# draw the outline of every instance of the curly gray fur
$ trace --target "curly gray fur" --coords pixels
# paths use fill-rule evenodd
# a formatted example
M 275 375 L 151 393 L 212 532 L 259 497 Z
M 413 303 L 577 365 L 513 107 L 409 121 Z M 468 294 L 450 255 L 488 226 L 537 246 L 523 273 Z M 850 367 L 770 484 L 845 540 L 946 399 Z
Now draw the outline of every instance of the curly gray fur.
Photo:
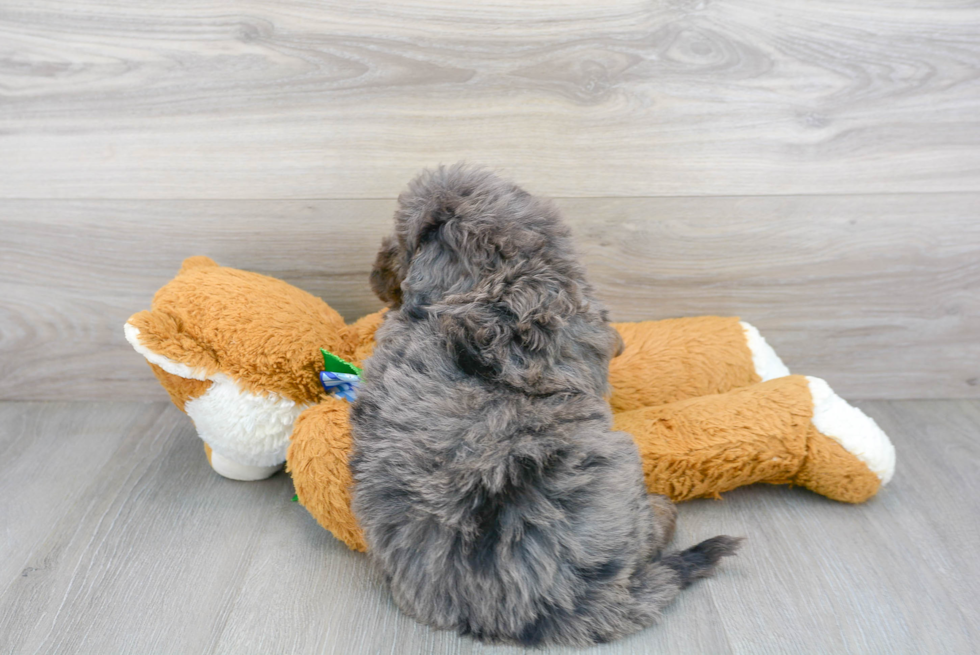
M 485 171 L 458 165 L 422 173 L 399 199 L 394 234 L 384 240 L 372 274 L 372 287 L 392 308 L 378 332 L 375 353 L 365 364 L 363 384 L 351 413 L 354 442 L 353 509 L 365 533 L 370 555 L 380 566 L 401 609 L 422 622 L 492 642 L 585 645 L 612 640 L 655 623 L 664 607 L 692 580 L 709 575 L 720 558 L 735 552 L 738 539 L 717 536 L 683 552 L 661 553 L 672 533 L 676 512 L 667 499 L 646 494 L 638 451 L 629 434 L 614 431 L 606 400 L 608 363 L 620 343 L 573 252 L 569 231 L 552 205 Z

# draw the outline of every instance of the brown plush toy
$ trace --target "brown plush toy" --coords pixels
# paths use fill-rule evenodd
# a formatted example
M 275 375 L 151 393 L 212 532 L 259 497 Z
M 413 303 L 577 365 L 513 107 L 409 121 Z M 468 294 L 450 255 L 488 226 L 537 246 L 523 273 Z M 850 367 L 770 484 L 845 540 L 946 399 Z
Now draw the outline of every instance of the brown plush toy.
M 300 501 L 322 526 L 355 550 L 365 550 L 364 538 L 350 509 L 350 494 L 348 402 L 328 393 L 320 383 L 321 347 L 359 366 L 372 352 L 374 333 L 383 318 L 383 310 L 349 325 L 323 301 L 278 279 L 220 266 L 204 256 L 186 259 L 178 276 L 156 293 L 151 310 L 134 314 L 124 327 L 127 339 L 148 362 L 176 405 L 193 419 L 213 469 L 228 478 L 243 480 L 265 479 L 286 463 Z M 753 327 L 734 318 L 702 317 L 616 324 L 626 348 L 610 365 L 611 399 L 615 427 L 632 435 L 641 453 L 648 489 L 677 501 L 714 495 L 751 483 L 795 484 L 836 500 L 853 503 L 867 501 L 893 474 L 895 459 L 892 444 L 871 418 L 839 398 L 821 379 L 792 375 Z

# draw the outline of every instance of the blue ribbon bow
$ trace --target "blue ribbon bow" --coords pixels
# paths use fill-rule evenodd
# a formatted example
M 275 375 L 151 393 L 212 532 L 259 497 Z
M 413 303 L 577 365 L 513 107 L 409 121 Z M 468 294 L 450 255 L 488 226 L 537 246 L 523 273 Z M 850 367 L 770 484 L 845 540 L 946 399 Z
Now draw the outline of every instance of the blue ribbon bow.
M 357 390 L 360 385 L 360 376 L 354 374 L 333 372 L 329 371 L 320 371 L 320 381 L 327 393 L 331 393 L 350 402 L 356 401 Z

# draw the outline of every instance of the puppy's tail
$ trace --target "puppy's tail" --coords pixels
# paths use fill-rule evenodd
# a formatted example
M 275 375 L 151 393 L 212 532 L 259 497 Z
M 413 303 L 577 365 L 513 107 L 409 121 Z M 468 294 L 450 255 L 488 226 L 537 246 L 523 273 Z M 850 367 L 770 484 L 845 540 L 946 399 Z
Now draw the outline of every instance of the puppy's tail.
M 611 633 L 613 637 L 623 636 L 636 629 L 646 627 L 659 621 L 663 610 L 669 605 L 680 592 L 694 581 L 711 575 L 722 557 L 734 555 L 742 539 L 725 536 L 717 536 L 680 552 L 670 553 L 650 562 L 634 574 L 631 580 L 631 593 L 633 604 L 630 612 L 633 628 Z
M 708 577 L 712 574 L 721 558 L 734 555 L 739 548 L 742 538 L 721 535 L 711 538 L 683 551 L 669 554 L 661 558 L 660 563 L 675 572 L 681 589 L 687 588 L 691 583 L 698 579 Z
M 742 539 L 728 536 L 716 536 L 688 549 L 650 560 L 633 572 L 629 579 L 629 597 L 626 608 L 619 604 L 622 598 L 618 590 L 614 599 L 599 593 L 589 602 L 571 609 L 553 606 L 517 634 L 500 636 L 505 640 L 512 640 L 524 646 L 563 645 L 585 646 L 612 641 L 659 622 L 663 611 L 681 591 L 697 579 L 710 576 L 721 558 L 735 554 Z

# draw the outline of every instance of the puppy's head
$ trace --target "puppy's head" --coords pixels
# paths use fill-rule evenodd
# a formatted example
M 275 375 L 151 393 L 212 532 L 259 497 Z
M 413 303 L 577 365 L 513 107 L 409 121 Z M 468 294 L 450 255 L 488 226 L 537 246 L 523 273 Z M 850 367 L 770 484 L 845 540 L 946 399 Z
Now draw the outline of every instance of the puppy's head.
M 614 336 L 574 254 L 570 233 L 553 205 L 482 169 L 458 165 L 423 172 L 400 197 L 393 234 L 382 242 L 371 278 L 377 296 L 413 317 L 436 315 L 450 351 L 464 371 L 487 378 L 506 379 L 511 383 L 532 383 L 561 358 L 575 359 L 575 350 L 596 350 L 595 361 L 607 362 L 615 349 Z
M 406 303 L 429 304 L 451 294 L 468 291 L 500 255 L 507 235 L 501 228 L 504 220 L 513 213 L 508 205 L 517 198 L 529 196 L 524 191 L 484 170 L 458 164 L 423 172 L 410 183 L 408 189 L 399 196 L 393 234 L 384 238 L 377 255 L 371 275 L 372 290 L 385 302 L 395 306 Z

